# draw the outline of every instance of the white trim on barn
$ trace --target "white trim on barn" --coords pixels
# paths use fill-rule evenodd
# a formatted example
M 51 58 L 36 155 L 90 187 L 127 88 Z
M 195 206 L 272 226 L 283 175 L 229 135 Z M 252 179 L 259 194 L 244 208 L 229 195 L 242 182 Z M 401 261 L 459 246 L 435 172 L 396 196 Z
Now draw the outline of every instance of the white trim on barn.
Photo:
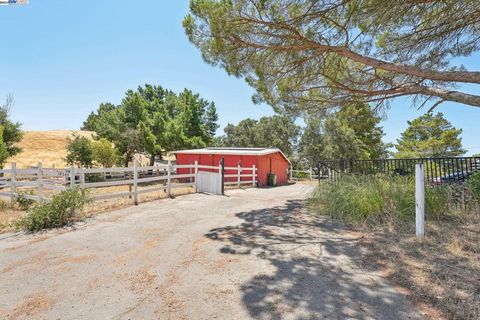
M 229 155 L 234 155 L 257 156 L 262 156 L 270 154 L 279 153 L 291 164 L 289 160 L 281 150 L 277 148 L 252 148 L 218 147 L 209 147 L 207 148 L 199 149 L 183 150 L 171 152 L 174 154 L 206 154 Z

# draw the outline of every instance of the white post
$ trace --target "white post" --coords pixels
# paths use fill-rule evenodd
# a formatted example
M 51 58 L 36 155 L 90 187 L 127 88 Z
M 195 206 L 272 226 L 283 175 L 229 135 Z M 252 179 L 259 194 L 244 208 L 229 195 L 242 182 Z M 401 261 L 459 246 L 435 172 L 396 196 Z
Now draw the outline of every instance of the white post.
M 11 166 L 12 173 L 11 178 L 11 201 L 12 205 L 14 204 L 16 197 L 16 163 L 12 161 Z
M 80 187 L 82 190 L 85 189 L 85 170 L 84 168 L 80 168 L 80 181 L 81 185 Z
M 310 166 L 309 171 L 309 180 L 312 181 L 312 174 L 313 176 L 312 172 L 312 168 Z
M 74 188 L 75 184 L 75 169 L 76 168 L 72 167 L 70 169 L 70 188 Z
M 38 163 L 37 168 L 38 172 L 37 173 L 37 192 L 39 199 L 39 203 L 43 202 L 43 172 L 42 163 Z
M 252 170 L 252 186 L 255 187 L 256 185 L 256 167 L 257 166 L 253 165 Z
M 135 205 L 138 205 L 138 160 L 136 159 L 134 159 L 133 168 L 133 201 Z
M 423 237 L 425 233 L 424 229 L 425 217 L 425 197 L 424 164 L 416 164 L 415 168 L 416 180 L 415 179 L 416 185 L 416 233 L 417 237 Z
M 241 182 L 241 175 L 242 169 L 240 164 L 238 164 L 237 171 L 237 184 L 238 188 L 240 188 Z
M 290 166 L 290 181 L 293 181 L 293 166 Z
M 195 177 L 194 176 L 195 182 L 194 180 L 195 184 L 195 193 L 197 193 L 198 187 L 198 161 L 195 161 L 194 167 L 194 171 Z
M 167 195 L 170 196 L 171 194 L 171 160 L 168 160 L 168 164 L 167 183 Z

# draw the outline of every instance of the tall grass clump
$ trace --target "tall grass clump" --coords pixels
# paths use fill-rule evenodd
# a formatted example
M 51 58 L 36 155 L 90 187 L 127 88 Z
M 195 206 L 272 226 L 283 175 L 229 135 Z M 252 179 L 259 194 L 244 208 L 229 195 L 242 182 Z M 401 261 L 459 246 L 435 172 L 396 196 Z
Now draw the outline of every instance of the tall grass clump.
M 53 196 L 50 202 L 36 205 L 30 209 L 27 216 L 17 222 L 17 227 L 32 232 L 50 228 L 55 228 L 64 226 L 71 222 L 77 212 L 83 208 L 91 200 L 86 192 L 86 191 L 79 188 L 75 188 L 60 192 L 59 194 Z
M 335 218 L 340 219 L 348 223 L 376 225 L 388 222 L 415 220 L 415 187 L 414 178 L 401 176 L 378 176 L 346 175 L 335 181 L 321 182 L 319 186 L 309 201 L 312 208 L 320 213 L 330 215 Z M 426 215 L 428 219 L 439 219 L 449 216 L 450 212 L 448 202 L 448 191 L 445 187 L 426 188 Z

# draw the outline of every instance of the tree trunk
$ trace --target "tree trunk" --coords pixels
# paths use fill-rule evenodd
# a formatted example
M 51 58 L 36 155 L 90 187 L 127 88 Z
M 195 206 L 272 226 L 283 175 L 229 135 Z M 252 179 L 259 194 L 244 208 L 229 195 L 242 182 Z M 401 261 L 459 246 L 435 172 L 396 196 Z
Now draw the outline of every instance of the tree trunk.
M 150 162 L 149 166 L 154 166 L 155 162 L 155 155 L 152 154 L 150 157 Z

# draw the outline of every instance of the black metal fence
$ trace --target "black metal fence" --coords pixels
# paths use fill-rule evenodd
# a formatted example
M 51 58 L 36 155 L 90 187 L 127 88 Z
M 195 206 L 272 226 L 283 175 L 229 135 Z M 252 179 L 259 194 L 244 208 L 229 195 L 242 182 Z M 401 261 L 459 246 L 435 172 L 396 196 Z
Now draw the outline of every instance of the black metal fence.
M 369 175 L 384 174 L 406 176 L 415 174 L 415 164 L 419 163 L 423 163 L 425 167 L 425 175 L 426 183 L 432 186 L 439 185 L 446 183 L 462 183 L 468 179 L 474 172 L 480 171 L 480 157 L 446 157 L 442 158 L 426 158 L 404 159 L 388 159 L 366 160 L 331 160 L 319 161 L 317 171 L 319 179 L 335 179 L 343 174 L 365 174 Z

